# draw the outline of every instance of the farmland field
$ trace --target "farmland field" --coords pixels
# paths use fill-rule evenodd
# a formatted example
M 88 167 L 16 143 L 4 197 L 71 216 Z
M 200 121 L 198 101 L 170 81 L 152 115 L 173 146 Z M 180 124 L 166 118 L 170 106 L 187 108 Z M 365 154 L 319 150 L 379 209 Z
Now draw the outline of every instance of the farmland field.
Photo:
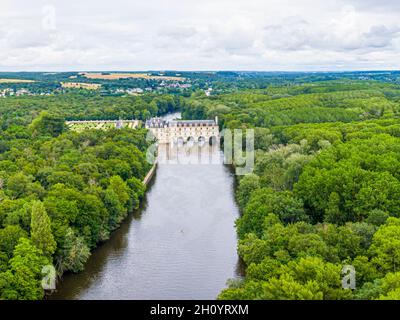
M 0 83 L 31 83 L 36 82 L 32 80 L 20 79 L 8 79 L 2 78 L 1 80 L 0 78 Z
M 111 73 L 107 74 L 97 73 L 83 73 L 83 76 L 89 79 L 113 80 L 134 78 L 139 79 L 163 80 L 172 81 L 184 81 L 185 79 L 186 78 L 174 76 L 158 76 L 152 75 L 145 73 Z

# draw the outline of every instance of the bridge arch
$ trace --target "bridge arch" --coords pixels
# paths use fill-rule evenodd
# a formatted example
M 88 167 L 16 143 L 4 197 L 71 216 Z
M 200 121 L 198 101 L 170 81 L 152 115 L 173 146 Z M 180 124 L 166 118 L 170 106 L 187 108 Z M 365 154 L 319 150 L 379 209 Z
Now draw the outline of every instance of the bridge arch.
M 218 142 L 218 138 L 214 135 L 212 136 L 210 136 L 208 140 L 208 141 L 211 146 L 216 146 Z
M 190 136 L 189 136 L 186 141 L 188 147 L 190 147 L 194 146 L 195 142 L 196 142 L 194 137 Z
M 179 146 L 183 146 L 185 141 L 183 137 L 181 137 L 181 136 L 176 139 L 176 144 Z
M 198 141 L 197 141 L 199 146 L 201 147 L 205 145 L 206 139 L 204 136 L 200 136 L 198 139 Z

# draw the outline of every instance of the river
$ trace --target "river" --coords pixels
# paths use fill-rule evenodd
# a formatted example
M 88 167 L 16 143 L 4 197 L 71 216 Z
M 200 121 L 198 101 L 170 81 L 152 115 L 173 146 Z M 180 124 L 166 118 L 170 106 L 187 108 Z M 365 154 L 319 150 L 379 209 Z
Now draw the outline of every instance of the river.
M 236 250 L 237 241 L 234 223 L 239 214 L 234 198 L 234 176 L 230 169 L 219 160 L 209 164 L 199 163 L 198 159 L 222 159 L 223 154 L 218 148 L 206 145 L 202 147 L 195 146 L 190 151 L 182 148 L 173 153 L 160 150 L 160 155 L 165 161 L 161 161 L 140 210 L 131 214 L 109 240 L 94 250 L 82 273 L 76 274 L 66 274 L 58 286 L 57 291 L 48 298 L 53 299 L 215 299 L 219 293 L 226 285 L 226 279 L 240 277 L 241 269 Z M 179 116 L 173 113 L 168 119 Z

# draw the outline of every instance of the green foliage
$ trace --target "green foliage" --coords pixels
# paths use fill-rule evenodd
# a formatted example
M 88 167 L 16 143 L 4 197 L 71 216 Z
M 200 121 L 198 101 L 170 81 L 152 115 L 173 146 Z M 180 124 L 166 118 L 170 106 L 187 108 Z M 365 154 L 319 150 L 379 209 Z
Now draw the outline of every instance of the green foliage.
M 258 282 L 248 279 L 240 288 L 230 288 L 225 290 L 220 294 L 219 299 L 254 299 L 277 300 L 333 300 L 348 299 L 352 297 L 351 291 L 343 290 L 341 286 L 341 279 L 340 274 L 341 266 L 329 263 L 325 263 L 321 258 L 313 257 L 308 257 L 293 261 L 283 266 L 278 266 L 268 265 L 269 268 L 265 270 L 271 274 L 271 271 L 267 271 L 270 268 L 275 268 L 274 275 L 264 280 Z
M 0 291 L 2 299 L 14 299 L 34 300 L 43 298 L 44 292 L 41 286 L 41 281 L 43 277 L 42 272 L 42 268 L 50 263 L 42 254 L 41 250 L 37 248 L 27 238 L 21 238 L 14 250 L 13 257 L 10 261 L 10 269 L 0 274 Z
M 66 128 L 64 119 L 60 117 L 50 113 L 43 111 L 38 117 L 33 120 L 29 127 L 32 132 L 33 136 L 44 135 L 50 135 L 54 137 L 60 135 Z
M 92 249 L 100 242 L 107 240 L 110 234 L 134 208 L 138 208 L 140 199 L 144 196 L 145 188 L 141 182 L 151 167 L 146 161 L 145 153 L 149 144 L 146 140 L 146 131 L 142 129 L 127 129 L 103 131 L 90 130 L 79 133 L 61 129 L 58 116 L 43 113 L 28 127 L 34 135 L 27 135 L 11 126 L 5 131 L 0 131 L 0 140 L 5 141 L 7 146 L 0 155 L 0 297 L 4 299 L 42 299 L 43 291 L 39 280 L 42 278 L 40 266 L 53 262 L 59 275 L 67 271 L 78 272 L 83 269 Z M 25 242 L 21 245 L 25 252 L 17 251 L 18 243 L 29 236 L 29 245 Z M 33 270 L 26 271 L 32 266 Z
M 90 250 L 85 241 L 83 237 L 77 237 L 72 229 L 68 228 L 65 234 L 65 240 L 63 241 L 62 248 L 61 246 L 57 255 L 56 262 L 57 268 L 61 273 L 67 270 L 74 272 L 78 272 L 83 270 L 85 264 L 90 255 Z
M 397 95 L 400 91 L 397 86 L 390 89 L 390 95 L 386 91 L 390 86 L 378 82 L 370 85 L 365 83 L 347 83 L 345 87 L 336 83 L 321 83 L 317 86 L 307 84 L 282 87 L 272 87 L 262 90 L 221 95 L 199 104 L 198 98 L 185 106 L 184 114 L 196 117 L 212 112 L 218 115 L 223 127 L 242 128 L 255 128 L 257 146 L 254 173 L 239 180 L 236 197 L 243 215 L 236 222 L 239 239 L 238 251 L 246 265 L 246 275 L 244 279 L 231 285 L 220 294 L 219 299 L 400 299 L 400 284 L 398 280 L 400 249 L 399 245 L 400 189 L 400 123 L 398 119 L 399 107 Z M 353 265 L 356 271 L 356 290 L 346 290 L 341 287 L 343 265 Z
M 50 257 L 54 252 L 57 245 L 54 239 L 51 229 L 51 223 L 43 204 L 41 201 L 34 201 L 32 205 L 31 222 L 30 230 L 32 243 L 46 256 Z
M 376 265 L 378 270 L 383 274 L 387 272 L 395 272 L 399 271 L 400 265 L 400 219 L 396 218 L 389 218 L 385 224 L 380 227 L 374 235 L 372 240 L 372 244 L 370 248 L 370 253 L 372 256 L 372 262 Z
M 260 187 L 259 177 L 257 175 L 251 174 L 243 177 L 240 181 L 240 182 L 236 196 L 237 202 L 239 203 L 240 207 L 244 208 L 246 205 L 249 199 L 252 192 L 253 192 Z
M 272 213 L 278 215 L 283 221 L 288 222 L 304 221 L 308 219 L 304 212 L 301 200 L 295 198 L 290 191 L 275 192 L 271 189 L 265 188 L 262 189 L 258 189 L 254 192 L 252 194 L 249 201 L 245 207 L 243 216 L 237 221 L 238 235 L 241 237 L 250 232 L 257 234 L 259 237 L 262 233 L 262 229 L 264 220 L 267 215 Z
M 141 96 L 113 97 L 100 95 L 121 87 L 126 89 L 136 81 L 142 86 L 157 87 L 157 83 L 140 80 L 124 80 L 103 83 L 104 93 L 75 91 L 47 96 L 10 97 L 0 100 L 0 261 L 0 299 L 40 299 L 44 294 L 40 284 L 42 266 L 54 262 L 60 275 L 67 271 L 78 272 L 83 269 L 92 249 L 101 241 L 105 241 L 131 210 L 138 207 L 145 191 L 142 181 L 150 167 L 145 158 L 147 146 L 146 131 L 126 128 L 119 130 L 71 132 L 64 125 L 64 119 L 144 119 L 180 109 L 186 119 L 201 119 L 218 117 L 221 128 L 251 128 L 255 130 L 256 161 L 254 173 L 239 180 L 236 198 L 243 214 L 237 221 L 239 241 L 238 250 L 246 265 L 246 276 L 242 281 L 230 281 L 230 287 L 221 293 L 219 299 L 400 299 L 399 265 L 400 261 L 400 151 L 400 86 L 382 81 L 397 81 L 394 74 L 362 74 L 367 78 L 381 81 L 358 81 L 360 74 L 288 74 L 284 76 L 252 73 L 218 72 L 214 74 L 187 74 L 193 86 L 192 96 L 146 94 Z M 59 92 L 58 81 L 76 73 L 51 75 L 45 82 L 42 75 L 28 74 L 39 82 L 29 87 L 36 92 Z M 357 289 L 352 291 L 341 288 L 341 271 L 344 264 L 354 265 L 357 273 Z M 203 90 L 213 84 L 212 97 L 205 97 Z
M 127 212 L 127 205 L 129 198 L 129 188 L 122 178 L 118 176 L 114 176 L 110 178 L 109 185 L 105 192 L 104 198 L 105 198 L 104 202 L 109 213 L 109 224 L 112 228 L 116 228 L 126 216 Z
M 328 215 L 327 219 L 341 219 L 336 223 L 343 223 L 347 221 L 358 221 L 367 218 L 367 213 L 374 210 L 381 210 L 395 216 L 399 216 L 400 200 L 400 184 L 398 178 L 398 171 L 400 152 L 398 138 L 381 135 L 377 135 L 367 139 L 361 140 L 355 139 L 343 144 L 339 144 L 320 153 L 304 170 L 295 187 L 296 194 L 303 199 L 310 215 L 317 221 Z
M 140 96 L 130 96 L 120 97 L 104 96 L 98 93 L 89 93 L 74 90 L 68 93 L 43 96 L 32 96 L 12 97 L 0 100 L 0 113 L 2 117 L 0 120 L 0 128 L 6 131 L 6 135 L 18 138 L 28 138 L 32 132 L 36 137 L 43 136 L 50 136 L 55 137 L 65 131 L 64 120 L 106 120 L 131 119 L 145 120 L 152 116 L 161 115 L 166 113 L 175 111 L 185 104 L 183 98 L 177 95 L 167 95 L 151 94 Z M 7 149 L 10 147 L 6 143 L 3 148 Z
M 211 99 L 204 99 L 204 97 L 195 97 L 187 104 L 183 106 L 185 117 L 198 119 L 217 115 L 224 127 L 230 128 L 247 127 L 251 126 L 260 127 L 288 126 L 303 123 L 347 122 L 390 117 L 398 111 L 398 106 L 391 95 L 387 95 L 385 90 L 394 87 L 380 83 L 347 82 L 345 86 L 343 82 L 339 83 L 334 81 L 321 83 L 317 86 L 309 83 L 295 86 L 277 86 L 262 90 L 245 91 L 231 94 L 220 95 Z M 326 136 L 318 138 L 332 141 Z M 394 91 L 398 95 L 399 89 L 395 87 Z
M 20 238 L 25 238 L 27 237 L 27 233 L 23 230 L 22 230 L 20 226 L 16 225 L 9 225 L 4 228 L 0 230 L 0 251 L 6 254 L 7 258 L 10 259 L 14 250 L 14 249 L 18 242 Z

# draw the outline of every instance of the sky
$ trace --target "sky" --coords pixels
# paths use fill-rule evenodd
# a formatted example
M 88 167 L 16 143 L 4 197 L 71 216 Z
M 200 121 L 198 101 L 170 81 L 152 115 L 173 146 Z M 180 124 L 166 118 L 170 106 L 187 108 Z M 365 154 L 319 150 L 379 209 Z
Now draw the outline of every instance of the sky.
M 167 0 L 46 0 L 0 0 L 0 71 L 82 71 L 213 70 L 300 71 L 389 70 L 400 70 L 400 1 L 396 0 Z

